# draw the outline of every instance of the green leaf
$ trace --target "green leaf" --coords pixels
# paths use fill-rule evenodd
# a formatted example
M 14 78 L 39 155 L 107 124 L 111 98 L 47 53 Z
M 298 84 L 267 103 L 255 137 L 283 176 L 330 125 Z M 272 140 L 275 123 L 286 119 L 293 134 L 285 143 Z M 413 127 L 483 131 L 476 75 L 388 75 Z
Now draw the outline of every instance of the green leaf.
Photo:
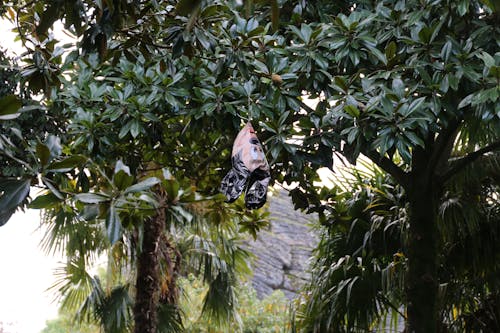
M 221 14 L 222 12 L 226 12 L 230 10 L 229 9 L 227 6 L 221 5 L 210 5 L 205 7 L 204 7 L 200 14 L 200 17 L 205 18 L 209 18 L 213 16 L 217 16 Z
M 170 211 L 178 217 L 176 218 L 180 221 L 191 222 L 193 219 L 193 215 L 188 211 L 182 207 L 177 205 L 174 205 L 170 206 Z
M 417 146 L 424 147 L 424 142 L 418 135 L 411 131 L 405 131 L 404 134 L 409 140 L 413 145 Z
M 379 50 L 375 47 L 371 48 L 370 47 L 370 52 L 380 61 L 385 65 L 387 64 L 387 60 L 386 55 Z
M 352 105 L 346 105 L 345 104 L 344 109 L 346 112 L 347 113 L 353 117 L 356 118 L 360 116 L 360 111 L 356 106 Z
M 5 211 L 14 210 L 26 199 L 29 194 L 30 188 L 30 179 L 20 179 L 22 180 L 0 178 L 0 213 L 4 213 Z M 0 222 L 0 225 L 4 224 Z
M 286 123 L 286 121 L 290 113 L 291 112 L 287 111 L 281 114 L 279 119 L 278 124 L 280 128 L 284 126 Z M 280 130 L 277 132 L 281 132 L 281 130 Z
M 211 90 L 206 88 L 201 88 L 198 90 L 201 96 L 204 100 L 209 99 L 216 99 L 217 97 L 215 93 Z
M 303 38 L 303 40 L 307 45 L 309 42 L 312 34 L 312 30 L 310 26 L 306 24 L 302 24 L 301 27 L 301 34 Z
M 495 65 L 495 60 L 491 55 L 484 51 L 477 56 L 481 59 L 482 59 L 486 67 L 490 68 L 491 67 Z
M 119 135 L 118 135 L 120 139 L 124 138 L 130 131 L 132 125 L 132 121 L 133 120 L 129 121 L 120 129 Z
M 159 183 L 160 183 L 160 179 L 159 179 L 155 177 L 151 177 L 142 181 L 127 188 L 124 192 L 125 193 L 133 193 L 143 191 L 150 188 L 155 185 Z
M 409 152 L 408 145 L 402 140 L 398 140 L 396 143 L 396 145 L 398 152 L 405 162 L 409 164 L 410 162 L 411 164 L 411 153 Z
M 50 152 L 49 161 L 57 157 L 61 154 L 62 149 L 61 145 L 60 140 L 57 136 L 51 135 L 49 135 L 46 140 L 45 144 L 48 148 Z
M 113 183 L 119 190 L 123 190 L 127 188 L 133 183 L 134 179 L 134 177 L 127 173 L 123 170 L 119 170 L 118 172 L 113 175 Z
M 131 175 L 130 170 L 130 169 L 127 165 L 126 166 L 120 158 L 116 163 L 114 171 L 115 174 L 121 171 L 125 172 L 127 175 Z
M 500 79 L 500 66 L 492 66 L 489 71 L 489 75 L 490 75 L 498 79 Z
M 389 60 L 393 59 L 395 57 L 397 48 L 396 43 L 393 41 L 391 41 L 386 47 L 385 51 L 386 59 Z
M 432 80 L 430 76 L 426 70 L 425 71 L 424 67 L 417 67 L 417 71 L 420 75 L 421 79 L 422 78 L 426 85 L 430 85 L 432 84 Z
M 422 43 L 427 44 L 429 43 L 432 35 L 432 29 L 428 27 L 424 26 L 425 27 L 422 27 L 418 34 L 419 39 Z
M 41 195 L 37 196 L 29 205 L 28 207 L 32 209 L 45 209 L 54 207 L 62 201 L 55 195 L 51 192 L 48 193 L 44 195 Z
M 17 118 L 20 114 L 18 111 L 21 107 L 22 105 L 21 101 L 17 96 L 13 95 L 7 95 L 0 99 L 0 120 L 8 120 Z
M 125 165 L 121 159 L 116 162 L 115 169 L 113 177 L 113 183 L 119 190 L 123 190 L 130 186 L 134 181 L 134 177 L 130 174 L 130 168 L 126 165 Z
M 401 98 L 404 96 L 404 85 L 403 81 L 399 78 L 395 78 L 392 83 L 392 89 L 395 93 L 397 95 Z
M 172 179 L 164 181 L 164 186 L 168 196 L 168 198 L 170 201 L 174 201 L 178 196 L 180 187 L 180 185 L 175 179 Z
M 469 0 L 459 0 L 458 3 L 457 9 L 460 16 L 464 16 L 467 12 L 469 7 Z
M 458 109 L 459 109 L 471 104 L 472 100 L 472 99 L 474 96 L 474 94 L 471 94 L 462 99 L 458 105 Z
M 420 97 L 411 102 L 411 103 L 408 108 L 408 113 L 406 114 L 410 114 L 420 109 L 426 98 L 424 97 Z
M 355 140 L 358 135 L 359 129 L 358 127 L 352 127 L 348 134 L 347 141 L 348 144 L 352 144 Z
M 141 131 L 141 126 L 138 120 L 136 119 L 135 119 L 131 121 L 131 123 L 130 132 L 133 138 L 135 138 L 138 136 Z
M 447 62 L 450 56 L 452 49 L 452 44 L 450 40 L 448 40 L 443 46 L 443 47 L 440 54 L 442 59 L 446 62 Z
M 334 79 L 335 85 L 339 87 L 341 90 L 342 91 L 346 93 L 348 92 L 348 87 L 346 82 L 345 79 L 339 76 L 336 76 Z
M 256 68 L 258 72 L 264 73 L 266 74 L 270 74 L 269 70 L 267 66 L 267 65 L 262 62 L 258 60 L 254 60 L 252 63 Z
M 442 79 L 440 85 L 440 91 L 443 91 L 441 92 L 446 93 L 448 91 L 449 87 L 448 75 L 445 75 Z
M 50 156 L 50 151 L 48 147 L 46 145 L 39 142 L 36 146 L 36 154 L 39 159 L 42 166 L 44 166 L 48 163 Z
M 11 192 L 7 192 L 2 190 L 0 190 L 4 192 L 0 199 L 0 226 L 4 225 L 10 218 L 15 212 L 17 208 L 17 205 L 9 209 L 5 209 L 1 208 L 16 203 L 19 199 L 20 201 L 18 205 L 22 203 L 22 201 L 26 198 L 28 194 L 24 195 L 25 188 L 21 186 L 22 187 L 18 188 Z M 29 194 L 29 181 L 28 183 L 27 190 Z M 0 181 L 0 188 L 2 185 L 2 181 Z M 9 200 L 13 200 L 10 203 Z
M 245 93 L 246 96 L 251 96 L 251 95 L 255 88 L 255 86 L 252 81 L 246 81 L 243 86 Z
M 43 184 L 47 186 L 52 193 L 60 199 L 62 200 L 64 199 L 64 195 L 52 184 L 52 181 L 44 177 L 42 177 L 42 180 Z
M 53 162 L 48 165 L 47 168 L 48 171 L 57 172 L 66 172 L 81 166 L 87 161 L 86 157 L 82 155 L 74 155 L 60 161 Z
M 110 198 L 106 196 L 100 194 L 92 193 L 81 193 L 75 195 L 75 199 L 83 203 L 92 204 L 94 204 L 109 201 Z
M 111 245 L 113 245 L 118 241 L 119 241 L 122 236 L 122 229 L 121 220 L 117 211 L 114 205 L 111 205 L 108 212 L 106 220 L 106 233 Z
M 453 75 L 452 73 L 448 73 L 450 74 L 447 74 L 449 85 L 454 91 L 457 91 L 459 82 L 459 80 L 456 75 Z

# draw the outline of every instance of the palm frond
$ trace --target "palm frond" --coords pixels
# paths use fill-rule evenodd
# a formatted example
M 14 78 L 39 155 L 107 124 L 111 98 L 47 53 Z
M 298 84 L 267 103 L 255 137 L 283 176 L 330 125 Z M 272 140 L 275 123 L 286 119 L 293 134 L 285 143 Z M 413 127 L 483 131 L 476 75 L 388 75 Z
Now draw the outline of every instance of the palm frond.
M 237 323 L 237 325 L 241 327 L 241 320 L 237 311 L 237 299 L 235 291 L 235 279 L 229 272 L 219 271 L 216 277 L 208 285 L 208 289 L 203 302 L 202 315 L 207 316 L 213 322 L 215 327 L 223 327 L 233 322 Z
M 84 260 L 80 258 L 70 258 L 66 265 L 57 269 L 54 274 L 55 278 L 55 283 L 48 289 L 56 292 L 57 297 L 61 299 L 61 307 L 69 309 L 78 309 L 85 300 L 93 288 L 93 279 L 86 269 L 86 266 Z
M 182 314 L 179 309 L 177 305 L 171 304 L 161 304 L 158 313 L 158 333 L 180 333 L 185 331 L 182 319 Z
M 342 182 L 346 190 L 342 192 L 341 187 L 332 189 L 335 193 L 330 202 L 326 226 L 321 229 L 321 239 L 314 253 L 316 260 L 312 268 L 312 281 L 305 290 L 304 305 L 295 311 L 298 321 L 296 329 L 308 332 L 365 332 L 376 328 L 384 318 L 397 326 L 397 318 L 401 318 L 400 308 L 403 300 L 404 276 L 406 269 L 406 261 L 403 250 L 404 239 L 403 235 L 407 221 L 403 190 L 394 184 L 388 176 L 375 167 L 365 165 L 363 170 L 346 170 L 338 175 L 338 182 Z

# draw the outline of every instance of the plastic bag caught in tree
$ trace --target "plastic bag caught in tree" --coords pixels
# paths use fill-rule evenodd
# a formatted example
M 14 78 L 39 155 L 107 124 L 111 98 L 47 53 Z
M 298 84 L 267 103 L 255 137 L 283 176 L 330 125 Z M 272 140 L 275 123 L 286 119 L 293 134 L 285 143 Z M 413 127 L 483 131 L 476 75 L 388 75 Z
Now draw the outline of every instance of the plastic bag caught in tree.
M 269 166 L 264 154 L 262 146 L 256 135 L 254 129 L 249 121 L 242 130 L 238 134 L 234 142 L 232 152 L 232 168 L 222 180 L 220 189 L 226 196 L 228 202 L 234 202 L 245 190 L 245 203 L 247 208 L 252 209 L 260 208 L 265 204 L 267 195 L 267 189 L 270 179 L 270 175 Z

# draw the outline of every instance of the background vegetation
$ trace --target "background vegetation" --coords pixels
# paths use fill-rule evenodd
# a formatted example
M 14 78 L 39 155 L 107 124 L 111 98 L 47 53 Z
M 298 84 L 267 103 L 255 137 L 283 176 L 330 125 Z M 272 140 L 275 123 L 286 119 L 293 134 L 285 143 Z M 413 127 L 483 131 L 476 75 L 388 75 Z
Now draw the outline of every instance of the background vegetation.
M 228 323 L 223 327 L 214 327 L 209 317 L 203 316 L 202 310 L 204 297 L 207 291 L 207 285 L 192 276 L 178 280 L 181 290 L 180 306 L 185 317 L 185 332 L 194 333 L 217 333 L 234 332 L 235 327 L 239 327 L 243 333 L 276 333 L 285 332 L 290 325 L 289 318 L 289 301 L 279 290 L 262 299 L 258 299 L 254 289 L 249 284 L 244 283 L 237 289 L 239 322 Z M 79 323 L 74 320 L 73 313 L 61 308 L 61 312 L 58 318 L 47 322 L 47 327 L 40 333 L 95 333 L 100 332 L 99 327 L 91 322 L 83 322 Z

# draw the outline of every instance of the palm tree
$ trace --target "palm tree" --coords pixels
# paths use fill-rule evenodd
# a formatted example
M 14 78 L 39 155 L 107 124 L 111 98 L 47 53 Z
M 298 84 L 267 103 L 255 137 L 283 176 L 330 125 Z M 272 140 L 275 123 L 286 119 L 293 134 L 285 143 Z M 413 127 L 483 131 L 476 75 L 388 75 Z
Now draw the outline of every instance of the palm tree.
M 249 253 L 242 248 L 238 234 L 238 222 L 242 216 L 224 203 L 220 197 L 215 200 L 193 200 L 192 192 L 174 198 L 176 204 L 163 209 L 165 223 L 162 227 L 158 253 L 160 291 L 158 295 L 158 332 L 181 332 L 183 328 L 182 313 L 177 306 L 179 294 L 176 278 L 190 273 L 200 277 L 209 286 L 204 301 L 203 313 L 210 317 L 215 327 L 225 325 L 232 321 L 238 322 L 237 305 L 235 290 L 237 278 L 249 273 L 248 261 Z M 134 282 L 137 277 L 137 261 L 141 259 L 138 239 L 143 231 L 133 228 L 124 232 L 122 240 L 110 245 L 106 233 L 106 220 L 88 211 L 99 207 L 88 207 L 85 213 L 69 213 L 69 204 L 60 204 L 44 211 L 43 223 L 49 226 L 44 241 L 46 250 L 64 250 L 68 259 L 67 264 L 56 272 L 57 279 L 52 288 L 60 294 L 62 308 L 74 311 L 77 320 L 97 323 L 106 333 L 131 332 L 134 325 L 132 313 L 136 291 Z M 103 262 L 103 256 L 107 263 L 101 276 L 91 275 L 92 266 Z M 34 206 L 43 201 L 50 193 L 35 200 Z M 170 184 L 177 184 L 172 178 L 165 181 Z M 155 219 L 159 214 L 149 218 Z

